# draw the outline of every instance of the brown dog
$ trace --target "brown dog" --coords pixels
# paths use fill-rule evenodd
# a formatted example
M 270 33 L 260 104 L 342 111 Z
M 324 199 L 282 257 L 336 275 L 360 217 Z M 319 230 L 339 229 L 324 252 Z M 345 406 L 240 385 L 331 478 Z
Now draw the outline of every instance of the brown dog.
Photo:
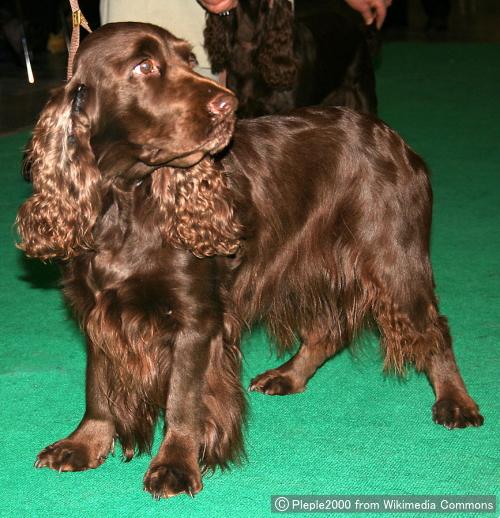
M 239 343 L 241 323 L 263 319 L 285 348 L 299 335 L 302 343 L 297 354 L 282 366 L 262 374 L 252 382 L 252 389 L 273 395 L 302 391 L 318 366 L 350 342 L 368 318 L 374 318 L 380 328 L 387 364 L 401 370 L 409 361 L 428 374 L 436 393 L 433 418 L 448 427 L 480 426 L 483 418 L 467 393 L 454 360 L 447 323 L 437 309 L 428 249 L 431 218 L 431 193 L 425 164 L 391 129 L 373 117 L 338 108 L 307 109 L 288 117 L 266 117 L 234 124 L 236 100 L 227 89 L 194 73 L 189 45 L 156 26 L 134 23 L 107 24 L 82 42 L 71 81 L 55 93 L 37 123 L 29 154 L 35 192 L 20 209 L 17 221 L 22 247 L 29 256 L 62 260 L 64 291 L 88 338 L 87 408 L 79 427 L 70 435 L 41 451 L 35 465 L 67 472 L 99 467 L 119 438 L 126 458 L 150 448 L 154 424 L 161 411 L 165 414 L 166 436 L 145 477 L 145 488 L 159 498 L 183 492 L 194 494 L 202 488 L 201 471 L 237 460 L 242 451 L 241 428 L 245 402 L 239 380 Z

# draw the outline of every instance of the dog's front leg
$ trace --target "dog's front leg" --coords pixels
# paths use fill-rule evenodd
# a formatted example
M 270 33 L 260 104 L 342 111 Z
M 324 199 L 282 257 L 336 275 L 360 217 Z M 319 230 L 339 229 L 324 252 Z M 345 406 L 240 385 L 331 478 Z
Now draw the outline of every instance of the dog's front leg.
M 153 459 L 144 479 L 144 488 L 157 498 L 167 498 L 182 493 L 186 493 L 192 496 L 202 489 L 201 475 L 199 459 L 202 429 L 202 415 L 201 392 L 206 369 L 211 338 L 206 334 L 187 330 L 179 333 L 175 344 L 170 376 L 165 418 L 167 431 L 158 453 Z
M 96 468 L 103 463 L 114 445 L 115 428 L 112 416 L 111 416 L 106 395 L 106 376 L 104 359 L 102 353 L 96 351 L 93 345 L 89 342 L 87 358 L 86 389 L 86 410 L 82 420 L 76 429 L 66 438 L 60 440 L 46 447 L 38 454 L 35 464 L 36 468 L 47 467 L 59 471 L 81 471 Z

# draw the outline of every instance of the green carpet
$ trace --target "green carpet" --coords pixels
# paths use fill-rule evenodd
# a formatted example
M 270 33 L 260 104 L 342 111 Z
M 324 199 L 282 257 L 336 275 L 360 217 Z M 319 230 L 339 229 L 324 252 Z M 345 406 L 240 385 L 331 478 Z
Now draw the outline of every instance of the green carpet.
M 184 495 L 158 503 L 142 490 L 142 478 L 150 459 L 146 455 L 125 465 L 117 454 L 95 471 L 64 474 L 32 468 L 39 449 L 73 431 L 84 409 L 84 347 L 80 333 L 68 314 L 56 287 L 57 274 L 53 267 L 24 260 L 14 246 L 13 222 L 17 208 L 31 190 L 19 175 L 21 151 L 27 137 L 26 132 L 0 139 L 1 310 L 2 332 L 0 338 L 0 516 L 142 517 L 147 516 L 261 517 L 270 515 L 271 494 L 500 494 L 499 446 L 500 232 L 500 45 L 395 43 L 385 45 L 377 79 L 381 114 L 427 161 L 432 169 L 435 198 L 432 255 L 441 309 L 450 319 L 457 358 L 468 388 L 481 407 L 486 422 L 482 428 L 449 431 L 431 422 L 433 393 L 425 377 L 410 372 L 405 380 L 384 376 L 376 342 L 372 337 L 352 355 L 346 352 L 324 366 L 312 380 L 306 393 L 287 397 L 271 397 L 249 393 L 250 417 L 246 433 L 248 460 L 243 466 L 204 479 L 205 489 L 193 500 Z M 269 351 L 264 334 L 257 331 L 244 342 L 244 384 L 256 374 L 279 363 Z

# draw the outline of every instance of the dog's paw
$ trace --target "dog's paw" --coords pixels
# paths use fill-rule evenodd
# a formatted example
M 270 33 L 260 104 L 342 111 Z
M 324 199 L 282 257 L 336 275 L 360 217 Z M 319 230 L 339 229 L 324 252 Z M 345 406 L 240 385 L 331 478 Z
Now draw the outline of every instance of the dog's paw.
M 271 369 L 255 377 L 250 383 L 249 390 L 263 393 L 269 395 L 285 395 L 303 392 L 305 389 L 305 384 L 297 381 L 292 375 L 288 374 L 280 373 L 278 369 Z
M 463 403 L 454 399 L 442 399 L 435 402 L 432 410 L 432 414 L 434 422 L 442 425 L 449 429 L 458 428 L 464 428 L 469 426 L 473 426 L 477 427 L 482 425 L 484 421 L 483 417 L 479 412 L 477 405 L 472 401 L 469 403 Z
M 34 465 L 37 468 L 47 467 L 61 472 L 72 471 L 80 471 L 97 468 L 105 461 L 110 448 L 92 448 L 89 444 L 72 439 L 63 439 L 43 449 L 38 455 Z
M 195 469 L 182 465 L 165 462 L 165 463 L 151 465 L 144 477 L 144 489 L 150 493 L 155 499 L 168 498 L 183 493 L 190 495 L 191 497 L 200 492 L 203 486 L 201 480 L 201 473 L 199 467 Z

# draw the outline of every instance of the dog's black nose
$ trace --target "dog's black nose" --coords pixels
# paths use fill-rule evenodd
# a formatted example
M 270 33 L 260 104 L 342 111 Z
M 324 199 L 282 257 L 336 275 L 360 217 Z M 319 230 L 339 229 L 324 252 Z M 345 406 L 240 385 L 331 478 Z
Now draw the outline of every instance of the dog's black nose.
M 223 117 L 231 114 L 235 112 L 237 105 L 237 100 L 235 96 L 229 93 L 223 92 L 218 94 L 209 102 L 208 107 L 209 112 L 217 116 Z

